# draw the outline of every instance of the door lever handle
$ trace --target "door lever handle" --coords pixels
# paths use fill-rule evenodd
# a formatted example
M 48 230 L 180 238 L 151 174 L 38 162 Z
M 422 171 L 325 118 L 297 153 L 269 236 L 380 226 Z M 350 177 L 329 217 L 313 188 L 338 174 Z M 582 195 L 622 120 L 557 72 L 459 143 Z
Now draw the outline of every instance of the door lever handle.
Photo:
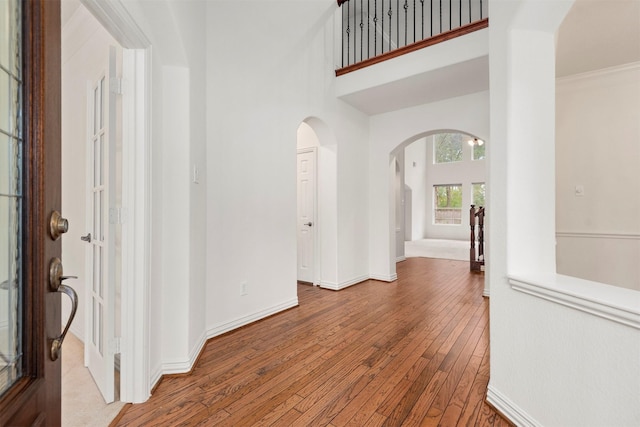
M 56 361 L 59 357 L 61 348 L 65 337 L 75 316 L 78 305 L 78 298 L 74 289 L 69 286 L 62 284 L 62 281 L 72 278 L 78 278 L 75 276 L 63 276 L 63 270 L 61 261 L 58 257 L 51 259 L 49 275 L 49 283 L 51 291 L 63 293 L 71 299 L 72 306 L 70 315 L 65 327 L 61 335 L 51 340 L 50 356 L 51 360 Z
M 311 226 L 314 224 L 311 222 L 307 222 L 309 223 L 305 223 L 304 225 L 312 227 Z
M 80 239 L 89 243 L 93 240 L 92 239 L 91 233 L 89 233 L 85 236 L 81 236 Z

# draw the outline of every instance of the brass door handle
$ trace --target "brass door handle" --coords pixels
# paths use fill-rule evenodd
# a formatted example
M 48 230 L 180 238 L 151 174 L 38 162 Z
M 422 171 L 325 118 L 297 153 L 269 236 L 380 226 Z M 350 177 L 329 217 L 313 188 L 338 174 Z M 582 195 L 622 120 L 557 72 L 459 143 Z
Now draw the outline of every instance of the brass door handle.
M 62 334 L 56 338 L 52 340 L 51 345 L 50 354 L 51 360 L 56 361 L 59 357 L 61 348 L 65 337 L 76 314 L 78 303 L 78 298 L 76 292 L 72 287 L 62 284 L 62 281 L 72 278 L 77 278 L 77 276 L 63 276 L 63 270 L 61 260 L 57 257 L 52 259 L 50 263 L 49 280 L 50 290 L 56 292 L 61 292 L 68 296 L 71 300 L 72 306 L 70 315 Z

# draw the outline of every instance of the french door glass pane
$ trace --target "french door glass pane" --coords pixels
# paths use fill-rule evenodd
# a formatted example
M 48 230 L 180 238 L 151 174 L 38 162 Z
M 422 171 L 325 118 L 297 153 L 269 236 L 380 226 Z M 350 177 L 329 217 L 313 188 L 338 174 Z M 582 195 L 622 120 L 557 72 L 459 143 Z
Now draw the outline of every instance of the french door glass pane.
M 0 0 L 0 396 L 22 375 L 22 286 L 22 208 L 23 202 L 22 191 L 22 105 L 21 94 L 22 90 L 21 39 L 21 2 L 17 0 Z

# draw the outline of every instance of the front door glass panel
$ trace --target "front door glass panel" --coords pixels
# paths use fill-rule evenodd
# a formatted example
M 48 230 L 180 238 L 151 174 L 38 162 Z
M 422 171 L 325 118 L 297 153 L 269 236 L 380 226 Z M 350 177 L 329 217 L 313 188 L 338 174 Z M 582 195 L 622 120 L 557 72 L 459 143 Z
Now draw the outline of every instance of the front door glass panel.
M 22 323 L 22 297 L 23 293 L 22 262 L 22 225 L 23 197 L 22 172 L 23 168 L 22 95 L 23 84 L 22 73 L 21 0 L 0 0 L 0 395 L 7 391 L 22 375 L 23 356 L 22 351 L 23 332 Z

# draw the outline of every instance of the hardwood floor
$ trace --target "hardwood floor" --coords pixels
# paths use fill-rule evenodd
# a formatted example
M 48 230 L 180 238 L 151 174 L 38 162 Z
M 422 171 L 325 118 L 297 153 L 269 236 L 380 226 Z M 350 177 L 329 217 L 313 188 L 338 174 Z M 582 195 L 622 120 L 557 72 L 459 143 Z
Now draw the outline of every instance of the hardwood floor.
M 298 284 L 299 306 L 209 341 L 191 375 L 165 377 L 147 403 L 129 406 L 117 425 L 124 426 L 160 425 L 207 426 L 503 426 L 510 425 L 484 402 L 489 375 L 489 356 L 488 301 L 482 297 L 484 276 L 469 273 L 468 262 L 423 258 L 411 258 L 398 264 L 398 280 L 393 283 L 367 281 L 338 292 Z

